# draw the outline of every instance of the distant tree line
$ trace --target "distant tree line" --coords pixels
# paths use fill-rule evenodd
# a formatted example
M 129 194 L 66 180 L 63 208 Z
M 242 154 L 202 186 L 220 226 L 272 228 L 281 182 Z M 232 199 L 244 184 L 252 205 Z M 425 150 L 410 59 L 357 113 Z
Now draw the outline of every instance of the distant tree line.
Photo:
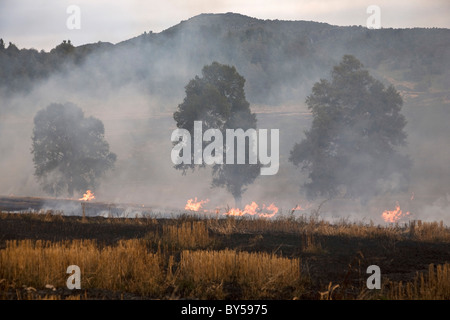
M 115 45 L 103 43 L 97 43 L 75 47 L 70 41 L 64 41 L 49 52 L 32 49 L 19 49 L 12 43 L 0 45 L 0 90 L 11 92 L 27 90 L 38 81 L 73 65 L 80 65 L 90 56 L 106 51 L 113 57 L 117 52 L 117 59 L 121 59 L 121 54 L 128 51 L 133 57 L 132 64 L 142 60 L 142 65 L 127 69 L 119 68 L 116 64 L 96 66 L 98 73 L 110 74 L 116 71 L 122 77 L 131 81 L 144 82 L 151 92 L 161 92 L 169 97 L 173 96 L 173 89 L 183 85 L 184 79 L 177 79 L 177 70 L 188 68 L 191 73 L 214 60 L 234 65 L 247 80 L 246 85 L 247 96 L 250 102 L 277 105 L 303 97 L 319 76 L 332 68 L 345 53 L 355 55 L 368 69 L 378 69 L 381 65 L 384 69 L 397 72 L 407 81 L 412 81 L 422 90 L 431 86 L 430 76 L 439 76 L 443 85 L 450 85 L 450 31 L 446 29 L 391 29 L 369 30 L 362 26 L 338 27 L 323 23 L 300 21 L 274 21 L 260 20 L 238 15 L 209 16 L 205 15 L 192 18 L 160 33 L 147 33 Z M 154 72 L 160 62 L 174 66 L 163 75 Z

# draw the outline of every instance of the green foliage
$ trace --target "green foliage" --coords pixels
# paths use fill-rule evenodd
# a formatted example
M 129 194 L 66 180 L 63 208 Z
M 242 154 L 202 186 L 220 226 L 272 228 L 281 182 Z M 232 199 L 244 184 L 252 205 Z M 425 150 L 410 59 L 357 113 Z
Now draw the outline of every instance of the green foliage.
M 173 116 L 178 128 L 187 129 L 193 137 L 194 131 L 194 121 L 203 121 L 203 131 L 211 128 L 220 130 L 225 138 L 225 129 L 241 129 L 245 130 L 252 128 L 256 129 L 256 115 L 250 111 L 250 106 L 245 97 L 244 87 L 245 79 L 232 67 L 214 62 L 210 65 L 204 66 L 202 70 L 202 77 L 197 76 L 186 85 L 186 96 Z M 237 203 L 245 190 L 245 186 L 251 184 L 259 174 L 260 165 L 238 164 L 235 158 L 235 164 L 214 164 L 212 174 L 213 178 L 212 185 L 216 187 L 225 187 L 235 198 Z M 188 168 L 195 170 L 196 164 L 181 164 L 174 167 L 185 172 Z M 245 162 L 248 163 L 248 149 Z M 237 157 L 237 151 L 234 156 Z
M 66 41 L 67 40 L 63 40 L 63 42 L 50 51 L 50 53 L 60 55 L 58 56 L 63 56 L 68 55 L 74 53 L 75 49 L 76 48 L 72 45 L 70 40 Z
M 73 196 L 74 191 L 83 191 L 96 187 L 97 181 L 108 169 L 112 168 L 117 156 L 109 151 L 109 145 L 104 138 L 104 126 L 100 120 L 92 117 L 85 118 L 82 109 L 72 104 L 50 104 L 47 108 L 40 110 L 34 118 L 34 127 L 32 139 L 32 146 L 33 160 L 35 167 L 35 175 L 45 191 L 54 196 L 66 192 L 69 196 Z
M 397 148 L 406 144 L 406 135 L 403 130 L 407 122 L 401 113 L 402 99 L 393 86 L 386 87 L 379 81 L 370 76 L 361 63 L 353 56 L 345 55 L 339 65 L 333 68 L 331 81 L 321 80 L 313 86 L 311 94 L 307 97 L 306 102 L 313 115 L 313 121 L 310 130 L 305 132 L 305 139 L 294 146 L 289 160 L 309 173 L 310 182 L 305 185 L 307 195 L 311 197 L 321 196 L 332 197 L 342 194 L 349 197 L 360 197 L 364 199 L 382 192 L 399 190 L 406 185 L 408 179 L 409 159 L 397 152 Z
M 146 34 L 115 44 L 98 43 L 74 47 L 68 42 L 60 44 L 48 52 L 33 52 L 28 49 L 0 50 L 0 91 L 5 95 L 15 91 L 26 92 L 39 80 L 60 72 L 74 69 L 94 56 L 99 61 L 90 66 L 94 74 L 112 79 L 109 74 L 117 74 L 117 79 L 131 81 L 148 89 L 150 93 L 180 99 L 185 80 L 182 75 L 191 73 L 212 61 L 221 61 L 234 65 L 247 80 L 246 85 L 247 98 L 253 103 L 276 106 L 301 100 L 317 80 L 317 74 L 322 74 L 330 68 L 345 54 L 357 56 L 370 70 L 379 70 L 380 65 L 388 65 L 390 70 L 403 71 L 406 80 L 419 83 L 432 75 L 437 75 L 447 84 L 450 80 L 450 30 L 433 28 L 389 29 L 370 30 L 361 26 L 341 27 L 309 21 L 293 21 L 261 20 L 231 13 L 223 14 L 205 14 L 194 17 L 159 33 Z M 427 87 L 428 83 L 423 83 L 420 87 Z M 123 82 L 117 81 L 116 85 L 121 86 Z M 84 76 L 89 79 L 90 75 L 86 72 Z M 112 57 L 111 62 L 104 57 Z

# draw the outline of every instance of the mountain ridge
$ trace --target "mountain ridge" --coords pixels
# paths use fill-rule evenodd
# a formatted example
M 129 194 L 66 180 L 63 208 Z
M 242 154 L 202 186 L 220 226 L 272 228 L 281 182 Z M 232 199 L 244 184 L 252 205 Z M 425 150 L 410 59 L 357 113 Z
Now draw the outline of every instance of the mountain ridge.
M 200 72 L 203 66 L 214 61 L 232 65 L 247 79 L 246 90 L 251 101 L 257 103 L 282 104 L 304 98 L 315 81 L 328 76 L 331 69 L 345 54 L 353 54 L 368 68 L 386 76 L 385 81 L 390 77 L 398 81 L 412 81 L 415 88 L 426 90 L 439 82 L 441 87 L 450 87 L 450 29 L 434 28 L 392 29 L 370 29 L 360 26 L 336 26 L 321 22 L 298 20 L 264 20 L 233 13 L 217 14 L 199 14 L 157 33 L 147 32 L 115 44 L 100 42 L 77 46 L 65 41 L 48 52 L 39 52 L 33 49 L 18 49 L 13 45 L 0 49 L 0 88 L 6 94 L 23 90 L 30 90 L 37 82 L 69 69 L 78 69 L 88 65 L 86 77 L 91 73 L 101 81 L 111 81 L 111 73 L 118 86 L 122 84 L 124 79 L 139 86 L 145 87 L 149 94 L 180 99 L 186 82 Z

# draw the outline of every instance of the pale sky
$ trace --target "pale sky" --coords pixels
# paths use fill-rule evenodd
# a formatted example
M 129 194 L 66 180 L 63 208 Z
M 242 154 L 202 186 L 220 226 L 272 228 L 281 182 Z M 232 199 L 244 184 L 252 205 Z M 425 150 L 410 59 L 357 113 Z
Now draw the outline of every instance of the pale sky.
M 163 1 L 121 0 L 0 0 L 0 36 L 7 44 L 10 40 L 20 48 L 31 48 L 49 50 L 66 39 L 70 39 L 75 46 L 101 41 L 116 43 L 139 35 L 146 31 L 159 32 L 201 13 L 219 13 L 234 12 L 261 19 L 298 20 L 317 21 L 341 26 L 356 25 L 366 26 L 366 22 L 370 14 L 366 12 L 368 6 L 373 5 L 380 7 L 381 28 L 400 28 L 429 27 L 450 28 L 450 0 L 298 0 L 252 0 L 248 1 L 232 0 L 213 1 L 209 0 L 167 0 Z M 71 14 L 66 11 L 71 4 L 80 7 L 80 29 L 69 30 L 66 23 Z

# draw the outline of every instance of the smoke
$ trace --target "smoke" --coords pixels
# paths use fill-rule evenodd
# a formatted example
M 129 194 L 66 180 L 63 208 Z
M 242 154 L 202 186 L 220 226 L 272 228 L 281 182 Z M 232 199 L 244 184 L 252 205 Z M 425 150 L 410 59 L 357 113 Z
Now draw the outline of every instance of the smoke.
M 416 214 L 417 218 L 425 221 L 444 221 L 448 225 L 449 221 L 450 203 L 450 194 L 446 194 L 445 196 L 441 197 L 436 200 L 431 204 L 427 204 L 421 207 L 419 212 Z
M 157 208 L 183 208 L 188 198 L 209 199 L 209 209 L 234 204 L 234 198 L 224 189 L 211 189 L 210 167 L 183 175 L 174 169 L 170 154 L 172 146 L 170 139 L 172 131 L 176 128 L 172 115 L 184 97 L 184 87 L 195 75 L 199 75 L 203 66 L 215 61 L 236 66 L 237 71 L 247 79 L 245 90 L 253 112 L 257 114 L 257 128 L 280 129 L 280 170 L 275 176 L 259 176 L 244 194 L 241 202 L 274 203 L 286 213 L 298 204 L 306 203 L 301 187 L 307 177 L 287 160 L 294 144 L 304 138 L 303 132 L 309 128 L 312 120 L 304 102 L 314 83 L 321 78 L 327 78 L 331 69 L 347 50 L 354 50 L 358 59 L 358 47 L 345 48 L 345 42 L 334 49 L 335 41 L 325 46 L 316 43 L 336 36 L 326 32 L 333 26 L 323 25 L 314 26 L 300 32 L 289 50 L 276 44 L 286 30 L 281 25 L 273 24 L 264 29 L 252 26 L 254 19 L 246 20 L 248 32 L 244 34 L 232 24 L 219 25 L 212 15 L 193 21 L 183 23 L 159 34 L 148 34 L 114 46 L 108 46 L 96 51 L 77 64 L 67 63 L 62 70 L 45 79 L 35 81 L 30 90 L 4 95 L 0 102 L 0 195 L 45 196 L 33 175 L 34 171 L 31 152 L 31 137 L 35 113 L 53 103 L 74 103 L 82 109 L 87 117 L 93 116 L 104 122 L 106 139 L 117 156 L 115 168 L 104 177 L 95 193 L 97 201 L 142 204 Z M 442 98 L 440 106 L 430 105 L 424 110 L 422 100 L 406 99 L 403 110 L 407 120 L 408 146 L 405 152 L 410 154 L 414 164 L 410 191 L 425 195 L 421 216 L 430 220 L 446 218 L 446 207 L 436 203 L 436 199 L 444 197 L 450 192 L 448 137 L 448 98 Z M 354 212 L 357 217 L 378 217 L 395 199 L 389 199 L 384 207 L 369 212 L 362 207 Z M 331 204 L 321 209 L 325 217 L 345 216 L 351 212 L 346 209 L 337 212 Z M 398 181 L 392 178 L 389 182 L 373 181 L 389 191 Z M 361 57 L 362 63 L 370 63 L 372 55 Z M 243 16 L 226 16 L 230 19 L 242 20 Z M 325 39 L 315 28 L 324 28 Z M 70 212 L 80 212 L 78 208 L 64 208 Z M 356 41 L 353 37 L 357 32 L 353 30 L 348 37 Z M 129 215 L 140 214 L 140 211 L 130 211 Z M 242 42 L 238 39 L 245 36 L 249 38 Z M 409 192 L 398 197 L 409 197 Z

